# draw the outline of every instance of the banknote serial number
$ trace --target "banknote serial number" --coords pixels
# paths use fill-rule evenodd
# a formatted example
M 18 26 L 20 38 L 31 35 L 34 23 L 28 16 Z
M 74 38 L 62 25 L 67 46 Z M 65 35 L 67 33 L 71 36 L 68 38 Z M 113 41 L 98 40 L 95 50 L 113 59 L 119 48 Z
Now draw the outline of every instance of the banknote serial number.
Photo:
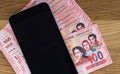
M 3 43 L 7 44 L 10 40 L 11 42 L 11 38 L 10 37 L 6 38 L 4 41 L 3 39 Z

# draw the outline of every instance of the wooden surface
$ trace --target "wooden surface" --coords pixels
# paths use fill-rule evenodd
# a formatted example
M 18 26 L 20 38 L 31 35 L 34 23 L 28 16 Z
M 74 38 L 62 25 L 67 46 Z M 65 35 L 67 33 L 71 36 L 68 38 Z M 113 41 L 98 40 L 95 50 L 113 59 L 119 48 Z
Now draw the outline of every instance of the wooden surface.
M 120 74 L 120 0 L 76 0 L 78 3 L 84 10 L 89 16 L 92 20 L 92 22 L 97 23 L 99 26 L 100 31 L 101 29 L 102 34 L 107 46 L 113 61 L 113 64 L 98 70 L 91 73 L 92 74 Z M 28 2 L 30 1 L 28 0 L 0 0 L 0 29 L 2 29 L 8 22 L 8 20 L 9 16 L 17 12 Z M 15 74 L 15 73 L 5 58 L 1 52 L 0 54 L 0 74 Z

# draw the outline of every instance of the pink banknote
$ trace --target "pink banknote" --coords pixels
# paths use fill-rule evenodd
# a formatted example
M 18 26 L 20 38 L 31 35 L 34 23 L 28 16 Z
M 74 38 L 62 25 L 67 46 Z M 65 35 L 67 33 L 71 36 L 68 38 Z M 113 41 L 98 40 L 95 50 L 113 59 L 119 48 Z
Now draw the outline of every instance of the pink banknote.
M 108 65 L 112 63 L 112 60 L 111 59 L 108 51 L 104 41 L 99 30 L 97 25 L 95 24 L 96 25 L 92 25 L 80 31 L 75 32 L 70 34 L 64 38 L 65 43 L 67 47 L 72 58 L 76 68 L 79 74 L 86 74 L 94 71 L 98 69 Z
M 10 64 L 16 73 L 17 74 L 31 74 L 27 64 L 22 53 L 18 43 L 17 42 L 17 41 L 9 24 L 3 28 L 0 32 L 0 49 Z
M 84 29 L 84 28 L 89 26 L 90 24 L 91 26 L 91 22 L 90 19 L 80 6 L 74 1 L 76 0 L 46 0 L 46 1 L 49 5 L 51 9 L 56 21 L 60 31 L 63 37 L 64 37 L 70 33 L 74 32 L 79 29 L 79 30 Z
M 80 6 L 74 1 L 76 0 L 31 0 L 21 11 L 31 7 L 38 4 L 42 2 L 47 2 L 49 5 L 56 21 L 59 29 L 68 48 L 68 50 L 72 58 L 77 70 L 79 74 L 83 74 L 88 73 L 103 67 L 111 63 L 112 63 L 108 52 L 104 42 L 98 29 L 96 25 L 92 26 L 94 25 L 91 26 L 92 23 L 91 23 L 90 19 Z M 0 49 L 5 56 L 16 73 L 17 74 L 31 74 L 26 62 L 24 58 L 18 43 L 15 37 L 11 28 L 11 27 L 9 23 L 0 31 Z M 82 45 L 81 44 L 81 40 L 84 40 L 84 36 L 89 34 L 87 33 L 95 33 L 98 41 L 97 40 L 96 45 L 98 44 L 98 48 L 97 46 L 94 47 L 94 43 L 93 45 L 91 40 L 91 43 L 88 38 L 87 40 L 87 37 L 85 37 L 88 42 L 89 42 L 90 46 L 90 48 L 92 48 L 94 49 L 94 52 L 92 52 L 93 50 L 91 49 L 92 50 L 86 53 L 84 49 L 84 54 L 82 51 L 81 55 L 82 54 L 81 56 L 75 55 L 74 54 L 72 51 L 73 47 L 77 47 L 78 46 L 82 48 L 83 49 Z M 79 33 L 83 33 L 82 36 L 76 36 L 77 34 L 81 34 Z M 83 59 L 81 58 L 86 59 L 81 62 L 80 60 Z M 79 57 L 82 59 L 77 59 L 77 57 Z M 90 29 L 93 29 L 93 31 L 91 30 L 90 32 Z M 69 38 L 72 36 L 73 36 L 73 38 Z M 97 58 L 97 59 L 94 58 L 98 57 Z M 109 59 L 109 63 L 108 61 Z M 89 27 L 91 28 L 88 28 Z M 83 35 L 84 34 L 86 35 Z M 93 57 L 90 57 L 91 56 Z

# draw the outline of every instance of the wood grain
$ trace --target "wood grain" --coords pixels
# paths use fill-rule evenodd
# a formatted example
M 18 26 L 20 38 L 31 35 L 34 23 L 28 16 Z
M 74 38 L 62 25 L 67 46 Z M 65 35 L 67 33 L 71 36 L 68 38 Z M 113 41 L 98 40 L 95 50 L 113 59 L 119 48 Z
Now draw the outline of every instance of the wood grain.
M 93 23 L 97 23 L 99 25 L 99 29 L 100 29 L 107 46 L 113 61 L 113 64 L 98 70 L 91 73 L 92 74 L 111 74 L 115 73 L 116 74 L 120 74 L 120 0 L 76 0 L 78 3 L 84 10 L 89 16 L 91 19 Z M 8 20 L 9 16 L 19 11 L 29 0 L 0 0 L 0 29 L 2 29 L 8 22 Z M 15 73 L 7 61 L 2 53 L 0 51 L 0 74 L 15 74 Z

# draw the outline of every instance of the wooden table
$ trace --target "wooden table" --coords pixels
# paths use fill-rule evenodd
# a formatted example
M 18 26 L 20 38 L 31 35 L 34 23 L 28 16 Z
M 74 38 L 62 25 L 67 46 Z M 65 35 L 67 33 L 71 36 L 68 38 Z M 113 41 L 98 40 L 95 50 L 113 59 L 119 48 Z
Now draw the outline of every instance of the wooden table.
M 103 68 L 91 73 L 92 74 L 120 74 L 120 0 L 76 0 L 80 6 L 84 9 L 84 11 L 88 14 L 92 21 L 93 22 L 98 24 L 103 36 L 113 61 L 113 64 Z M 17 12 L 28 2 L 30 1 L 28 0 L 0 0 L 0 29 L 2 29 L 8 22 L 8 20 L 9 16 Z M 15 73 L 5 58 L 1 52 L 0 54 L 0 74 L 15 74 Z

